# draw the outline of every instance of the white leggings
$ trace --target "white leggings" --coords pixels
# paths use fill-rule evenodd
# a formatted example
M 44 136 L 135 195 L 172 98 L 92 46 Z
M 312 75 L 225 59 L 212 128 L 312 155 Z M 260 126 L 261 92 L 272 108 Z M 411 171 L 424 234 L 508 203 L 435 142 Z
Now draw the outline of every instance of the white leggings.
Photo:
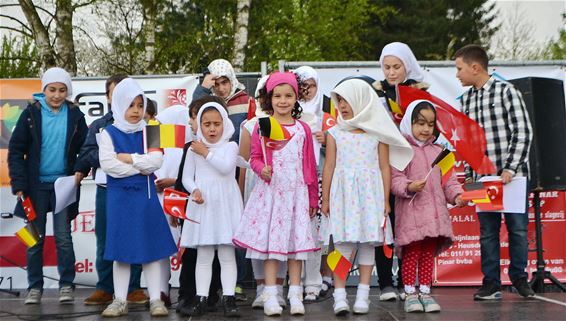
M 208 297 L 212 274 L 212 265 L 215 253 L 215 246 L 199 246 L 197 249 L 197 259 L 195 272 L 196 286 L 196 294 L 199 296 Z M 232 296 L 235 294 L 235 290 L 237 279 L 237 270 L 234 247 L 229 245 L 218 245 L 217 248 L 219 261 L 221 268 L 221 281 L 224 296 Z
M 130 277 L 130 264 L 114 261 L 113 266 L 113 279 L 115 295 L 115 298 L 125 301 L 127 300 L 128 289 Z M 161 266 L 160 261 L 154 261 L 142 265 L 143 271 L 145 278 L 150 299 L 151 300 L 155 300 L 160 299 L 160 294 L 161 290 L 160 283 L 162 276 Z
M 251 259 L 252 267 L 254 275 L 255 280 L 264 280 L 265 278 L 264 265 L 264 260 L 255 259 Z M 280 279 L 285 279 L 287 275 L 287 262 L 285 261 L 279 261 L 279 266 L 277 274 L 277 278 Z
M 374 265 L 375 257 L 375 246 L 368 243 L 352 243 L 346 242 L 344 243 L 339 243 L 335 244 L 336 249 L 345 257 L 350 260 L 350 256 L 354 249 L 358 249 L 357 257 L 357 261 L 359 265 Z

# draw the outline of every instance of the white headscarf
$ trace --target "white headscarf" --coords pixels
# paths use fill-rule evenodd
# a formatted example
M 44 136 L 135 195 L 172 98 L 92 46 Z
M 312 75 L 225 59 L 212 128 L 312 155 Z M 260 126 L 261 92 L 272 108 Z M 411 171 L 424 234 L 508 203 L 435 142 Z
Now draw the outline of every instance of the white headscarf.
M 416 58 L 411 50 L 409 46 L 404 43 L 398 42 L 390 43 L 383 47 L 382 52 L 380 58 L 380 62 L 383 71 L 383 61 L 386 56 L 393 56 L 399 58 L 403 62 L 406 72 L 406 79 L 402 80 L 412 79 L 418 82 L 422 82 L 424 79 L 424 75 L 419 64 L 418 63 Z
M 264 88 L 266 85 L 267 81 L 269 77 L 269 75 L 264 75 L 266 76 L 261 77 L 258 81 L 256 88 L 254 97 L 257 98 L 258 98 L 260 94 L 260 90 Z
M 185 126 L 185 143 L 191 140 L 192 134 L 189 123 L 189 110 L 186 106 L 182 105 L 174 105 L 169 107 L 168 107 L 159 113 L 155 118 L 162 124 L 169 124 L 180 125 Z
M 435 105 L 431 102 L 427 100 L 416 100 L 412 102 L 411 102 L 408 107 L 404 114 L 400 124 L 400 131 L 403 135 L 411 137 L 413 137 L 415 142 L 419 145 L 421 146 L 425 143 L 420 141 L 415 137 L 414 136 L 412 130 L 412 115 L 414 110 L 419 103 L 423 102 L 427 102 L 431 104 L 434 108 Z
M 125 113 L 136 96 L 142 96 L 144 112 L 145 113 L 147 102 L 143 91 L 136 81 L 131 78 L 126 78 L 118 83 L 114 89 L 112 97 L 112 106 L 114 122 L 114 126 L 126 133 L 131 133 L 143 130 L 147 123 L 142 118 L 137 124 L 131 124 L 125 120 Z
M 237 89 L 244 90 L 245 86 L 238 81 L 236 77 L 235 72 L 231 64 L 227 60 L 223 59 L 217 59 L 208 64 L 208 69 L 210 73 L 215 75 L 219 77 L 224 77 L 228 78 L 231 84 L 231 90 L 229 96 L 225 100 L 229 100 L 235 93 Z
M 338 114 L 338 125 L 341 130 L 349 131 L 355 129 L 362 129 L 367 133 L 378 138 L 379 141 L 389 145 L 390 155 L 390 164 L 399 170 L 403 170 L 411 160 L 413 156 L 413 151 L 407 140 L 403 137 L 386 111 L 375 91 L 367 82 L 359 79 L 351 79 L 345 81 L 337 86 L 331 93 L 334 103 L 338 106 L 337 94 L 348 102 L 352 108 L 354 116 L 348 120 L 343 119 L 341 113 Z
M 66 85 L 67 91 L 67 98 L 71 96 L 73 91 L 71 79 L 70 75 L 67 71 L 62 68 L 57 67 L 53 67 L 45 71 L 45 72 L 42 76 L 41 80 L 42 84 L 42 90 L 43 92 L 48 84 L 55 83 L 62 83 Z
M 302 66 L 293 71 L 298 76 L 302 83 L 303 82 L 309 79 L 313 79 L 317 86 L 317 91 L 315 96 L 309 101 L 305 101 L 299 100 L 299 104 L 300 104 L 304 112 L 316 115 L 318 116 L 321 112 L 322 106 L 322 95 L 319 86 L 319 77 L 317 72 L 312 67 L 308 66 Z
M 196 119 L 198 124 L 197 135 L 197 139 L 201 140 L 208 147 L 219 147 L 228 142 L 232 136 L 235 130 L 232 121 L 228 117 L 228 115 L 224 107 L 219 104 L 215 102 L 210 102 L 205 104 L 200 108 Z M 201 119 L 203 113 L 208 107 L 212 107 L 216 109 L 220 114 L 222 118 L 223 122 L 223 133 L 221 137 L 217 143 L 209 143 L 205 138 L 202 132 L 201 125 Z

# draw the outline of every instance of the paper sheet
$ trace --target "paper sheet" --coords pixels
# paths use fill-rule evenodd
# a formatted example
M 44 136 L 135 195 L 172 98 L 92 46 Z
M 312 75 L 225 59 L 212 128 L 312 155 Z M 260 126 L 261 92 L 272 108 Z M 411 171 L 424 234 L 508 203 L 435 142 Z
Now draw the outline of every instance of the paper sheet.
M 71 176 L 61 177 L 57 179 L 54 183 L 54 185 L 56 200 L 55 208 L 53 212 L 55 214 L 60 212 L 72 203 L 76 202 L 76 198 L 77 186 L 75 183 L 75 176 L 73 175 Z
M 527 181 L 526 177 L 514 177 L 510 183 L 504 185 L 503 192 L 503 204 L 504 208 L 503 210 L 495 211 L 493 212 L 508 213 L 515 213 L 526 214 L 527 194 Z M 485 181 L 492 181 L 499 180 L 502 178 L 499 176 L 486 176 L 479 179 L 478 181 L 484 182 Z

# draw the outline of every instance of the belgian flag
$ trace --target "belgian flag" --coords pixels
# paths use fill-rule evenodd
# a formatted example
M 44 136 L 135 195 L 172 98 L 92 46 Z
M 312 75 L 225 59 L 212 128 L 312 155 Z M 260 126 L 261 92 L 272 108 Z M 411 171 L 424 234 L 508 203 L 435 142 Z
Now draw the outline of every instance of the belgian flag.
M 29 222 L 22 228 L 15 233 L 16 236 L 29 248 L 29 247 L 33 247 L 37 243 L 39 239 L 39 235 L 35 226 L 32 222 Z
M 442 185 L 444 185 L 451 175 L 453 171 L 455 164 L 455 154 L 446 148 L 444 148 L 431 164 L 432 167 L 437 166 L 440 168 L 442 176 Z
M 266 147 L 276 150 L 282 149 L 292 137 L 292 136 L 274 117 L 271 116 L 267 117 L 263 117 L 258 119 L 259 134 L 264 138 L 266 143 Z
M 185 126 L 181 125 L 165 124 L 160 124 L 158 125 L 149 125 L 145 127 L 146 134 L 147 146 L 148 150 L 152 149 L 173 148 L 183 148 L 185 143 Z

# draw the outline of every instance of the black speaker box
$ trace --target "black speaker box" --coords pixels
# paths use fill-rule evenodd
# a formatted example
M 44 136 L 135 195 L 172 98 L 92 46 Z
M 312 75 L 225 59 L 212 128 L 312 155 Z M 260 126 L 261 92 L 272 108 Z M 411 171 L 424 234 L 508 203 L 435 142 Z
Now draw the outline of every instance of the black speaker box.
M 563 81 L 549 78 L 528 77 L 510 80 L 513 85 L 521 92 L 527 108 L 533 130 L 533 140 L 529 158 L 531 188 L 538 190 L 566 190 L 566 113 L 564 89 Z

